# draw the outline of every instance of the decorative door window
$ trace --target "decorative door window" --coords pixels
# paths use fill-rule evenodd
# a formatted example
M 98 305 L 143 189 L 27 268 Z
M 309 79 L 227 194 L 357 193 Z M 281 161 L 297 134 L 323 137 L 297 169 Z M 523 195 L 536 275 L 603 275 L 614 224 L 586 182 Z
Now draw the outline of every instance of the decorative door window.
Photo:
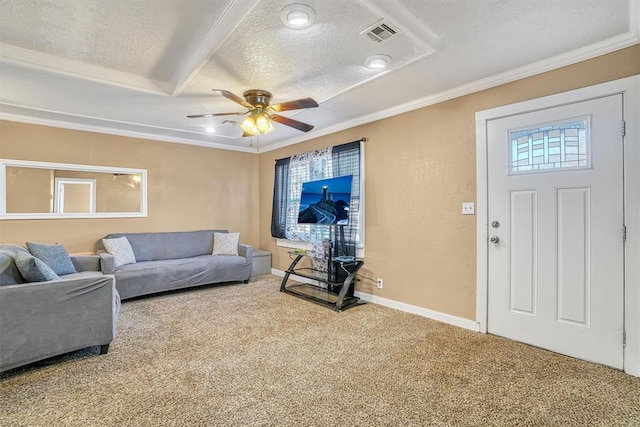
M 510 151 L 509 174 L 531 173 L 563 169 L 590 168 L 589 131 L 589 117 L 584 117 L 571 119 L 558 123 L 541 125 L 533 128 L 510 131 L 509 136 Z

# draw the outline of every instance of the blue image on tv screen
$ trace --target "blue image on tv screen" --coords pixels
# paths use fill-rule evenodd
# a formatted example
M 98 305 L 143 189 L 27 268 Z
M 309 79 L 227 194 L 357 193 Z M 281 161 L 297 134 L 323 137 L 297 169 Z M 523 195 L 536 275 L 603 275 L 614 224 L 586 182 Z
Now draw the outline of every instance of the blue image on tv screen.
M 349 217 L 349 209 L 351 202 L 351 188 L 353 175 L 347 175 L 345 176 L 314 181 L 305 182 L 302 187 L 300 207 L 298 217 L 298 223 L 305 224 L 342 225 L 348 225 Z

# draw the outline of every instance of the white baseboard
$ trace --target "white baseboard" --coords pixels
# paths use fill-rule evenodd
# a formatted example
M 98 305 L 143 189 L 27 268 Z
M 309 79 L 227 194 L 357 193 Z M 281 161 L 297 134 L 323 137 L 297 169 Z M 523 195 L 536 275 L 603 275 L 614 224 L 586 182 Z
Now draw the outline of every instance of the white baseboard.
M 405 312 L 417 315 L 459 327 L 477 332 L 480 332 L 479 324 L 475 321 L 424 308 L 417 306 L 385 298 L 362 292 L 356 290 L 355 295 L 364 301 L 384 306 Z M 304 283 L 317 284 L 316 281 L 302 277 L 295 276 L 296 281 Z M 285 271 L 271 268 L 271 273 L 277 276 L 284 277 Z
M 417 306 L 389 299 L 362 292 L 356 291 L 354 295 L 365 301 L 395 309 L 445 323 L 455 326 L 474 331 L 479 333 L 479 325 L 477 322 L 467 319 L 432 310 Z

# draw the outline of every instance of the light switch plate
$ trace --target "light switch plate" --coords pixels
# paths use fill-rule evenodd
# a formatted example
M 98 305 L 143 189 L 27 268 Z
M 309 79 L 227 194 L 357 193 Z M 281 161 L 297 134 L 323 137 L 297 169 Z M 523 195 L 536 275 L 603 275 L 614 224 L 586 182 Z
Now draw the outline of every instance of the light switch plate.
M 465 215 L 474 215 L 475 213 L 475 204 L 472 202 L 463 202 L 462 205 L 462 214 Z

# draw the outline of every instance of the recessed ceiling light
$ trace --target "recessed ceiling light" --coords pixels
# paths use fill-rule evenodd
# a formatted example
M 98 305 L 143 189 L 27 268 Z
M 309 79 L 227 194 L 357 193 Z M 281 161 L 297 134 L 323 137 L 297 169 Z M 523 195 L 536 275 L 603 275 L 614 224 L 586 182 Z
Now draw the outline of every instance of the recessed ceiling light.
M 290 4 L 281 11 L 280 18 L 284 25 L 293 29 L 302 29 L 307 28 L 315 22 L 316 14 L 312 8 L 304 4 Z
M 369 68 L 374 69 L 384 69 L 389 65 L 391 61 L 391 57 L 387 55 L 372 55 L 365 60 L 364 65 Z
M 215 128 L 210 126 L 209 126 L 205 128 L 205 131 L 208 133 L 215 133 Z

